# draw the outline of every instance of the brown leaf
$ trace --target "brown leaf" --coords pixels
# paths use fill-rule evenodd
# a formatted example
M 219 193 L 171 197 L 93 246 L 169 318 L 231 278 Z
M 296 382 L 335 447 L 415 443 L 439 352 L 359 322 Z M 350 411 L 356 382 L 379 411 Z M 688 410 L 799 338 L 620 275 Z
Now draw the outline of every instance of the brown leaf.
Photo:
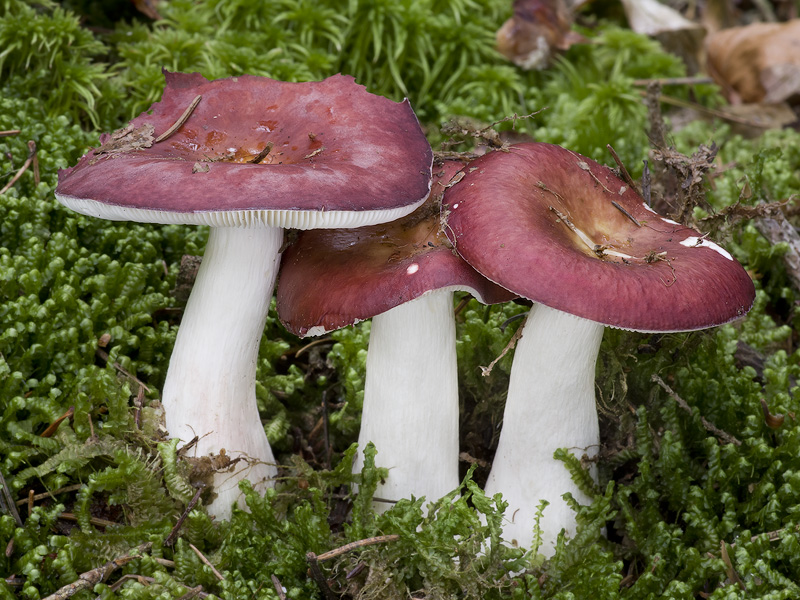
M 794 99 L 800 95 L 800 18 L 784 23 L 759 23 L 723 30 L 710 36 L 706 42 L 706 47 L 709 73 L 725 91 L 730 103 L 775 103 Z
M 573 44 L 587 42 L 583 36 L 571 31 L 573 16 L 563 0 L 515 0 L 513 5 L 514 11 L 513 17 L 505 22 L 496 35 L 498 51 L 523 69 L 543 69 L 548 66 L 553 55 L 560 50 L 566 50 Z

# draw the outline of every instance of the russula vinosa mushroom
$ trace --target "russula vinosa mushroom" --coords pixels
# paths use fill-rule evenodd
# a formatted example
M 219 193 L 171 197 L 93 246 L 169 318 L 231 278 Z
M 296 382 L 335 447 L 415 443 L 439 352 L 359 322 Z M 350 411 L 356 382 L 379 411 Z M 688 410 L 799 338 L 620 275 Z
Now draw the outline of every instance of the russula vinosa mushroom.
M 101 147 L 87 152 L 74 167 L 61 171 L 56 196 L 63 205 L 86 215 L 113 220 L 210 225 L 209 242 L 181 323 L 162 392 L 169 434 L 186 442 L 197 436 L 196 454 L 203 456 L 225 451 L 231 459 L 241 458 L 232 471 L 214 474 L 215 497 L 210 512 L 227 519 L 232 502 L 239 497 L 238 482 L 246 476 L 260 490 L 276 472 L 273 456 L 256 408 L 255 381 L 258 351 L 279 262 L 284 228 L 357 227 L 396 219 L 414 210 L 429 194 L 432 153 L 408 101 L 397 103 L 369 93 L 350 77 L 338 75 L 319 82 L 291 83 L 247 75 L 209 82 L 199 74 L 166 73 L 166 87 L 161 101 L 131 121 L 125 129 L 101 137 Z
M 557 535 L 563 527 L 569 536 L 575 532 L 574 514 L 560 496 L 567 491 L 584 504 L 589 499 L 576 487 L 564 465 L 552 457 L 555 449 L 566 448 L 578 457 L 596 455 L 599 439 L 594 390 L 595 365 L 604 326 L 647 332 L 690 331 L 723 324 L 746 314 L 754 299 L 754 285 L 743 268 L 729 253 L 694 230 L 657 215 L 645 205 L 638 193 L 620 180 L 605 166 L 558 146 L 536 143 L 511 146 L 507 152 L 493 152 L 471 162 L 463 178 L 446 192 L 443 202 L 447 235 L 460 255 L 487 278 L 535 302 L 515 351 L 501 436 L 486 488 L 487 495 L 502 492 L 509 504 L 504 536 L 527 548 L 532 542 L 536 508 L 542 498 L 549 502 L 540 525 L 544 537 L 540 552 L 552 555 Z
M 371 440 L 377 448 L 376 466 L 389 468 L 388 478 L 377 489 L 376 497 L 393 501 L 414 496 L 435 501 L 458 486 L 458 421 L 459 417 L 453 291 L 467 291 L 486 304 L 507 301 L 515 296 L 485 279 L 454 253 L 440 227 L 440 198 L 453 177 L 463 166 L 461 162 L 449 161 L 435 167 L 430 198 L 412 214 L 390 223 L 347 230 L 319 230 L 302 232 L 284 253 L 276 295 L 279 316 L 287 330 L 301 336 L 321 334 L 372 317 L 359 445 L 361 449 Z M 361 451 L 353 468 L 359 471 L 364 462 Z M 375 508 L 383 511 L 392 505 L 376 501 Z

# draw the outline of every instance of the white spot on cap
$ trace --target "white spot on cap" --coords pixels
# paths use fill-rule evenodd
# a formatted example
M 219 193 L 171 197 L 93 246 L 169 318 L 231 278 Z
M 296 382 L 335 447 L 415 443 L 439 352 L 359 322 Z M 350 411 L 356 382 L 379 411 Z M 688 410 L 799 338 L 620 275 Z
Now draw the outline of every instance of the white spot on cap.
M 644 208 L 652 213 L 657 214 L 656 211 L 649 206 L 645 203 L 643 202 L 642 204 Z
M 733 257 L 725 250 L 717 244 L 711 241 L 694 236 L 691 236 L 680 242 L 681 245 L 688 247 L 706 247 L 717 252 L 729 260 L 733 260 Z
M 419 265 L 416 263 L 412 263 L 407 269 L 407 271 L 406 271 L 408 275 L 411 275 L 415 273 L 419 270 Z
M 673 220 L 663 217 L 661 217 L 662 220 L 670 224 L 676 225 L 680 225 L 679 223 Z
M 452 207 L 453 209 L 457 209 L 459 205 L 459 203 L 454 203 Z

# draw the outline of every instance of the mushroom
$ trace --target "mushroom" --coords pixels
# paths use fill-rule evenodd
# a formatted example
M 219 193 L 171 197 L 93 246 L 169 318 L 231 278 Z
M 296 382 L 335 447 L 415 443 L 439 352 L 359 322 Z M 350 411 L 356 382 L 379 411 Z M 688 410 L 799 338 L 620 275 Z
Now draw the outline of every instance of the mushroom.
M 217 496 L 209 508 L 219 518 L 229 518 L 232 502 L 240 497 L 238 482 L 246 477 L 263 491 L 277 470 L 257 409 L 254 385 L 258 352 L 280 258 L 283 228 L 356 227 L 396 219 L 414 210 L 429 194 L 432 153 L 408 101 L 397 103 L 369 93 L 350 77 L 337 75 L 320 82 L 290 83 L 248 75 L 213 81 L 196 74 L 165 73 L 166 87 L 162 99 L 115 134 L 101 136 L 102 146 L 85 154 L 75 167 L 61 171 L 55 197 L 64 205 L 83 214 L 113 220 L 211 225 L 208 245 L 178 333 L 162 393 L 169 433 L 185 442 L 197 436 L 196 453 L 202 456 L 224 452 L 235 464 L 232 471 L 215 473 L 213 482 Z
M 754 300 L 754 285 L 743 268 L 724 249 L 694 230 L 657 215 L 644 204 L 639 194 L 598 163 L 558 146 L 534 143 L 511 146 L 507 152 L 493 152 L 472 162 L 466 176 L 448 191 L 443 201 L 447 235 L 461 256 L 489 279 L 535 302 L 515 351 L 501 436 L 486 488 L 488 494 L 502 492 L 509 505 L 505 536 L 528 548 L 532 542 L 537 503 L 543 499 L 549 502 L 540 525 L 543 535 L 542 554 L 552 554 L 557 536 L 562 527 L 571 536 L 575 531 L 574 515 L 561 496 L 567 491 L 584 504 L 590 499 L 574 485 L 566 468 L 552 456 L 557 448 L 566 448 L 576 456 L 596 456 L 599 438 L 594 392 L 595 365 L 604 326 L 647 332 L 690 331 L 722 324 L 745 315 Z
M 515 296 L 485 279 L 453 252 L 440 228 L 439 202 L 445 188 L 464 166 L 458 161 L 449 161 L 435 169 L 430 199 L 413 213 L 392 223 L 347 230 L 321 230 L 302 232 L 284 253 L 277 290 L 278 315 L 287 329 L 300 336 L 319 335 L 372 317 L 359 445 L 362 449 L 371 440 L 378 450 L 376 465 L 390 469 L 387 478 L 379 487 L 375 497 L 392 501 L 413 495 L 435 501 L 459 485 L 458 394 L 453 291 L 467 291 L 486 304 L 507 301 Z M 360 471 L 364 455 L 360 452 L 353 470 Z M 384 502 L 376 502 L 375 509 L 381 511 L 390 506 Z

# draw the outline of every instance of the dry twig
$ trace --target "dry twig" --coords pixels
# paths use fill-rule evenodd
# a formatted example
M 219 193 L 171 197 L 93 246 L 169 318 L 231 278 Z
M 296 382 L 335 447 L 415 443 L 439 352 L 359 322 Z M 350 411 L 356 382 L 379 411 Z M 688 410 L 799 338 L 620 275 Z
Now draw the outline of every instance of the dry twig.
M 109 575 L 115 570 L 134 560 L 140 558 L 142 554 L 148 552 L 152 547 L 152 543 L 149 542 L 136 547 L 135 552 L 110 561 L 101 566 L 86 572 L 80 575 L 78 580 L 61 588 L 53 594 L 43 600 L 66 600 L 81 591 L 93 588 L 96 584 L 106 580 Z
M 703 426 L 707 431 L 726 443 L 730 443 L 740 447 L 742 442 L 732 435 L 720 429 L 701 415 L 700 419 Z M 692 408 L 660 378 L 657 374 L 653 374 L 651 380 L 656 383 L 665 390 L 670 397 L 683 409 L 688 413 L 693 414 Z

